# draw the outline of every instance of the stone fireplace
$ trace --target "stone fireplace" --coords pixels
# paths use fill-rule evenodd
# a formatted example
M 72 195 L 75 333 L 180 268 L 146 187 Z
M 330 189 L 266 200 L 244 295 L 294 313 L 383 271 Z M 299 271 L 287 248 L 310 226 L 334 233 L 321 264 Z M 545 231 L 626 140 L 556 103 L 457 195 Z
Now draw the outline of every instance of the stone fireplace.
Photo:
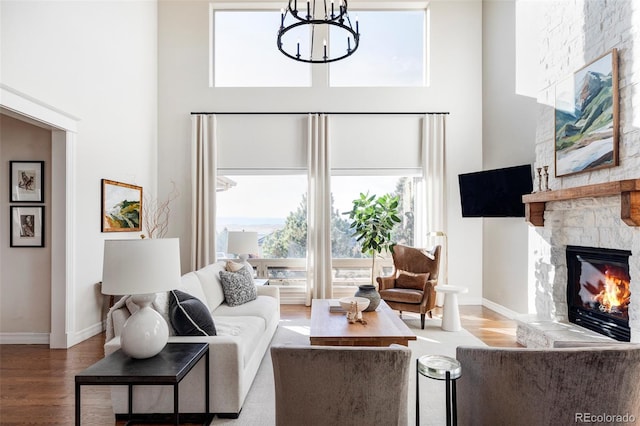
M 588 197 L 546 202 L 543 225 L 530 228 L 530 253 L 533 271 L 535 314 L 519 322 L 518 341 L 527 347 L 551 347 L 558 341 L 605 341 L 614 339 L 640 342 L 640 298 L 631 296 L 640 292 L 640 271 L 640 231 L 638 226 L 630 226 L 621 219 L 621 196 Z M 605 332 L 598 334 L 583 326 L 572 323 L 569 318 L 576 313 L 570 311 L 567 284 L 576 272 L 567 260 L 567 247 L 570 251 L 575 247 L 586 248 L 601 252 L 622 254 L 624 259 L 612 261 L 612 266 L 623 270 L 631 295 L 626 305 L 626 312 L 622 314 L 614 313 L 615 321 L 611 321 L 617 325 L 623 322 L 628 331 L 628 339 L 623 331 L 621 339 Z M 600 284 L 591 277 L 592 286 L 584 291 L 600 294 L 605 283 Z M 606 278 L 606 265 L 600 264 L 595 268 L 600 268 Z M 586 257 L 593 260 L 590 251 Z M 594 308 L 599 311 L 599 305 L 593 304 Z
M 546 48 L 539 57 L 538 80 L 538 111 L 534 168 L 549 166 L 549 195 L 542 200 L 529 205 L 529 212 L 535 225 L 529 228 L 529 312 L 534 314 L 540 329 L 547 329 L 542 334 L 551 338 L 532 338 L 534 346 L 543 346 L 559 340 L 605 339 L 609 338 L 572 323 L 567 301 L 567 284 L 569 272 L 566 250 L 570 246 L 627 251 L 630 298 L 627 311 L 630 342 L 640 342 L 640 144 L 639 95 L 638 88 L 640 64 L 637 53 L 640 46 L 640 34 L 630 32 L 632 20 L 640 16 L 639 3 L 634 1 L 612 2 L 577 1 L 573 2 L 547 2 L 542 6 L 545 19 L 541 25 L 539 43 Z M 615 47 L 618 53 L 619 135 L 617 147 L 619 160 L 615 166 L 557 177 L 555 167 L 555 116 L 556 92 L 562 80 Z M 518 341 L 528 333 L 519 331 Z M 631 187 L 622 187 L 625 182 L 632 182 Z M 591 191 L 597 185 L 601 191 Z

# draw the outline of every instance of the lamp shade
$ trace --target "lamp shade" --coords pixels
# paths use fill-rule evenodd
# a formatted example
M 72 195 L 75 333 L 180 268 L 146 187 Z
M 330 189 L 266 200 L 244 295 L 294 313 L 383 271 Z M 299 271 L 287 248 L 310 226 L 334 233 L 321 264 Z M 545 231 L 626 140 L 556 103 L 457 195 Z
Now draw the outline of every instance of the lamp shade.
M 127 295 L 146 294 L 172 290 L 179 286 L 181 277 L 179 243 L 179 239 L 175 238 L 168 239 L 145 239 L 105 240 L 104 247 L 103 277 L 102 282 L 102 294 Z
M 228 233 L 228 243 L 227 252 L 240 255 L 258 254 L 258 241 L 257 232 L 238 232 L 232 231 Z

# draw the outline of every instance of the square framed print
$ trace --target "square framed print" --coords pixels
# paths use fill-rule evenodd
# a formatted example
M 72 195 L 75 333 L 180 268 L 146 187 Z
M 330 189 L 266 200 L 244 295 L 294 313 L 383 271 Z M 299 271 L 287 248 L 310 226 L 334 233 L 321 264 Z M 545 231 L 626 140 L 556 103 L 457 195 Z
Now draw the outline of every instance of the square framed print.
M 102 232 L 132 232 L 141 231 L 142 207 L 142 187 L 110 180 L 102 179 Z
M 559 83 L 556 88 L 555 111 L 555 176 L 562 176 L 604 168 L 618 166 L 619 109 L 617 49 L 614 49 L 579 70 L 571 77 Z
M 10 202 L 31 203 L 40 203 L 44 202 L 44 161 L 10 161 Z
M 44 206 L 10 206 L 10 247 L 44 247 L 45 236 L 44 217 Z

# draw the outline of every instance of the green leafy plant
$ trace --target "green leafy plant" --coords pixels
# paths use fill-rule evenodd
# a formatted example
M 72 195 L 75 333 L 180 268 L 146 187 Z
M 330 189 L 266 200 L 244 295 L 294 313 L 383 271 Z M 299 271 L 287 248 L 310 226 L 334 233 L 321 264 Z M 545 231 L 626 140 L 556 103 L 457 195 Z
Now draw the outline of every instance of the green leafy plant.
M 352 222 L 349 228 L 353 230 L 353 235 L 360 244 L 361 252 L 372 256 L 372 284 L 374 279 L 375 257 L 384 251 L 392 252 L 395 244 L 391 238 L 391 233 L 396 224 L 401 222 L 398 211 L 399 201 L 399 197 L 386 194 L 379 197 L 372 195 L 360 193 L 360 197 L 354 200 L 352 210 L 343 214 L 348 215 Z

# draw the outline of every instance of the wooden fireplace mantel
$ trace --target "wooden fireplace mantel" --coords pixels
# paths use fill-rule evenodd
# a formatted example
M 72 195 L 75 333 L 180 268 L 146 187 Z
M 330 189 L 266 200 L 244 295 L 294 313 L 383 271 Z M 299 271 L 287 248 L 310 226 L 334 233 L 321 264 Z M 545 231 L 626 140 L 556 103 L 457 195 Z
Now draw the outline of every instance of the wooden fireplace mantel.
M 621 195 L 621 218 L 628 226 L 640 226 L 640 179 L 630 179 L 628 180 L 623 180 L 556 190 L 539 192 L 523 195 L 522 199 L 525 206 L 525 219 L 531 224 L 535 226 L 544 226 L 544 214 L 547 202 L 617 195 Z

